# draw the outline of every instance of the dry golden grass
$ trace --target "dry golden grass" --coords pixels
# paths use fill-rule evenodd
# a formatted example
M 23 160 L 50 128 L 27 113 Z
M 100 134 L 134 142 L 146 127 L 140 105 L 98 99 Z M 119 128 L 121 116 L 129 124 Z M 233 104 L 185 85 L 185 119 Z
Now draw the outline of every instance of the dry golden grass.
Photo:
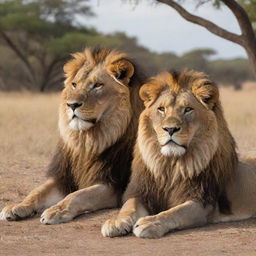
M 0 139 L 1 143 L 0 152 L 2 156 L 12 156 L 12 158 L 31 158 L 48 156 L 53 148 L 57 138 L 57 117 L 59 97 L 58 94 L 46 94 L 44 95 L 28 93 L 0 93 Z
M 245 89 L 241 91 L 235 91 L 230 88 L 221 88 L 220 93 L 225 116 L 227 120 L 230 129 L 237 143 L 239 151 L 242 155 L 252 154 L 256 154 L 256 92 L 256 84 L 246 84 Z

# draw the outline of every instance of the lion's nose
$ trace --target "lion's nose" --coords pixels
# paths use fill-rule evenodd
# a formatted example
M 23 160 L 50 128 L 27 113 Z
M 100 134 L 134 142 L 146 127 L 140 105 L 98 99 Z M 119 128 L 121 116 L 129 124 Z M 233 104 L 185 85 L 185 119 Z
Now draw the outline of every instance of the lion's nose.
M 82 103 L 76 102 L 71 102 L 73 103 L 69 102 L 68 101 L 67 106 L 70 107 L 74 112 L 75 109 L 80 107 L 81 105 L 82 107 Z
M 179 131 L 180 129 L 180 127 L 163 127 L 163 130 L 167 131 L 171 137 L 174 133 L 175 133 Z

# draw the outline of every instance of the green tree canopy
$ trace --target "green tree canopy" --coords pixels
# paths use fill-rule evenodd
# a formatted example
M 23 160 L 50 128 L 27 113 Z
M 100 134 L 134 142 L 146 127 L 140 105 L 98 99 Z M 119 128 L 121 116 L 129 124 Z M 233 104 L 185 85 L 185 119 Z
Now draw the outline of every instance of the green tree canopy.
M 28 1 L 24 0 L 0 0 L 0 34 L 3 43 L 9 47 L 23 63 L 28 76 L 28 81 L 27 86 L 33 88 L 40 88 L 41 92 L 48 86 L 53 86 L 63 78 L 59 71 L 57 75 L 55 69 L 59 70 L 62 63 L 68 52 L 71 52 L 85 45 L 87 41 L 91 41 L 99 36 L 97 32 L 93 29 L 87 29 L 76 24 L 76 15 L 92 16 L 93 14 L 88 5 L 88 1 L 76 0 L 39 0 L 41 1 L 32 0 Z

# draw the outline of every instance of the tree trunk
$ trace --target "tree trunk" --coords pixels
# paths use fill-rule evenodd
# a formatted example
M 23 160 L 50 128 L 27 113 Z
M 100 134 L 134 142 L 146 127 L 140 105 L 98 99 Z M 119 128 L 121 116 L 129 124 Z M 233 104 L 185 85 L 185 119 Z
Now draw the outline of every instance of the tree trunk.
M 244 46 L 245 49 L 248 57 L 251 69 L 254 75 L 255 78 L 256 76 L 256 43 L 253 45 L 248 45 Z
M 28 59 L 18 48 L 11 39 L 4 31 L 0 31 L 0 34 L 6 43 L 7 45 L 16 55 L 23 63 L 25 66 L 27 70 L 29 75 L 29 79 L 31 83 L 35 86 L 37 84 L 37 80 L 34 69 L 32 67 L 28 60 Z
M 40 92 L 44 92 L 46 88 L 47 88 L 50 83 L 51 85 L 52 76 L 54 75 L 54 71 L 57 67 L 57 65 L 61 62 L 62 58 L 58 57 L 57 57 L 51 61 L 46 68 L 43 68 L 43 75 L 41 83 L 39 87 Z

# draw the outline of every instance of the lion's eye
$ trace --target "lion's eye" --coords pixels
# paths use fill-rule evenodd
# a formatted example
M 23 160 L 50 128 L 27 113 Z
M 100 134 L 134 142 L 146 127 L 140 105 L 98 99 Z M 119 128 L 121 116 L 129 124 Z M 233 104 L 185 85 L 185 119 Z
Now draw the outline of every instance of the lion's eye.
M 194 110 L 192 109 L 194 108 L 188 107 L 187 107 L 184 109 L 184 113 L 188 113 Z
M 164 113 L 165 109 L 165 108 L 161 106 L 156 109 L 161 113 Z
M 72 87 L 75 88 L 77 87 L 77 83 L 73 82 L 72 83 Z
M 93 89 L 97 89 L 97 90 L 102 88 L 103 87 L 103 83 L 95 83 L 93 87 Z

